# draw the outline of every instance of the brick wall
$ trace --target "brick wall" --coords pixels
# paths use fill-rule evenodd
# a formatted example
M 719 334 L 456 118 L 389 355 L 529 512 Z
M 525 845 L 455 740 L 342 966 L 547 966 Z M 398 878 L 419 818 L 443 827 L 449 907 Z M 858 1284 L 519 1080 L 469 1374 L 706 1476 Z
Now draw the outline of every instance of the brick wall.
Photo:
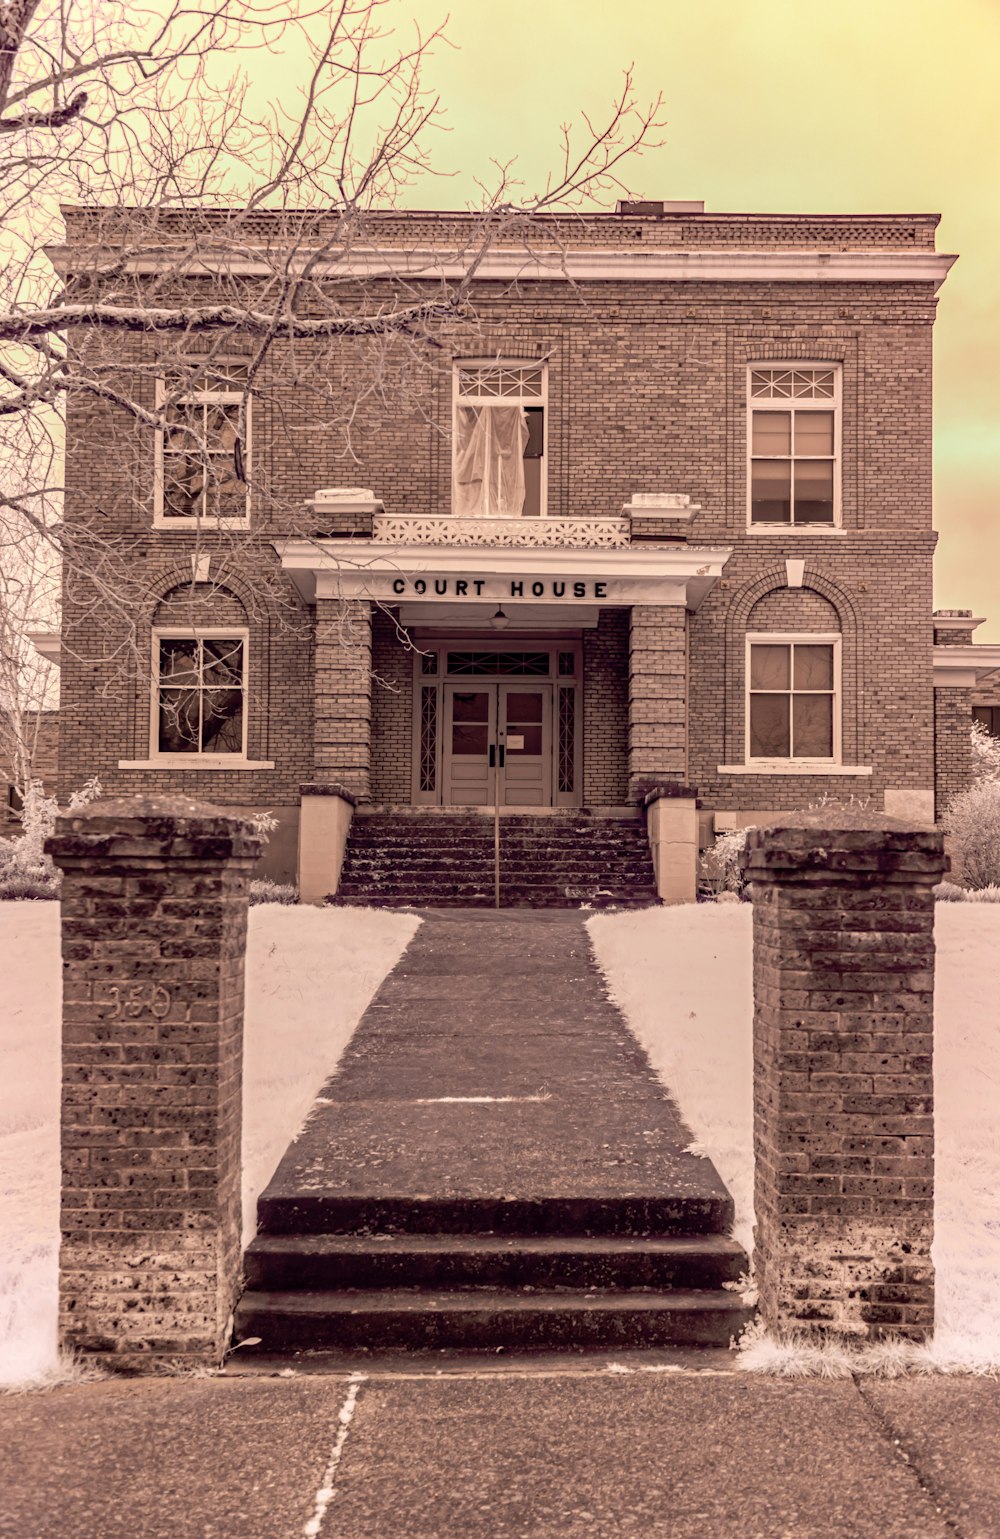
M 687 614 L 681 606 L 635 606 L 630 610 L 628 743 L 629 747 L 629 787 L 634 799 L 644 786 L 658 779 L 683 783 L 688 779 L 687 705 L 688 701 Z
M 792 1331 L 861 1338 L 891 1333 L 922 1339 L 933 1326 L 933 1061 L 934 900 L 930 889 L 944 870 L 941 834 L 826 827 L 752 830 L 745 862 L 754 904 L 754 986 L 755 1266 L 765 1324 L 778 1335 Z
M 936 816 L 941 820 L 953 798 L 969 788 L 972 782 L 972 752 L 970 738 L 972 710 L 971 703 L 972 692 L 969 687 L 938 687 L 934 691 L 935 804 Z
M 315 768 L 310 780 L 340 783 L 360 802 L 370 798 L 372 662 L 371 607 L 367 601 L 318 598 L 316 604 L 315 702 Z
M 583 803 L 589 806 L 622 806 L 628 802 L 628 610 L 601 610 L 598 627 L 583 633 Z
M 502 355 L 548 360 L 548 511 L 574 517 L 615 514 L 636 492 L 682 491 L 702 507 L 689 532 L 692 544 L 729 544 L 735 550 L 724 577 L 691 620 L 687 779 L 698 787 L 705 808 L 802 807 L 822 794 L 867 796 L 879 807 L 886 788 L 931 790 L 934 775 L 931 673 L 931 330 L 936 306 L 930 283 L 542 283 L 477 285 L 474 318 L 441 327 L 441 350 L 340 342 L 294 353 L 276 340 L 260 372 L 253 408 L 253 513 L 250 532 L 202 533 L 197 548 L 210 552 L 247 612 L 256 671 L 250 728 L 274 772 L 143 771 L 142 785 L 176 788 L 233 806 L 294 807 L 300 782 L 335 766 L 312 761 L 311 614 L 294 596 L 270 545 L 281 535 L 314 533 L 315 517 L 303 507 L 318 487 L 351 482 L 372 487 L 390 512 L 437 513 L 450 510 L 451 356 Z M 843 379 L 843 533 L 746 531 L 746 370 L 750 362 L 839 362 Z M 870 776 L 735 776 L 718 769 L 743 760 L 743 636 L 749 623 L 832 624 L 843 634 L 843 758 Z M 75 396 L 70 402 L 67 517 L 99 522 L 124 570 L 136 573 L 137 603 L 123 607 L 150 620 L 150 602 L 177 584 L 195 546 L 187 531 L 151 531 L 152 437 L 141 425 L 115 418 L 109 404 Z M 112 789 L 125 789 L 117 759 L 142 756 L 145 680 L 140 656 L 123 669 L 119 620 L 83 596 L 68 601 L 63 786 L 96 769 Z M 786 246 L 874 251 L 932 246 L 934 218 L 673 217 L 571 221 L 572 245 L 629 247 L 629 243 L 775 250 Z M 619 801 L 624 783 L 620 754 L 609 734 L 625 727 L 621 694 L 604 687 L 621 615 L 586 642 L 584 793 L 587 802 Z M 378 790 L 402 795 L 403 700 L 377 697 L 374 706 Z M 155 338 L 116 338 L 95 342 L 151 402 Z M 376 223 L 384 238 L 444 239 L 463 219 L 386 216 Z M 651 731 L 667 735 L 653 747 L 684 763 L 674 699 L 669 722 L 634 722 L 635 749 Z M 808 575 L 798 597 L 784 593 L 786 557 L 805 557 Z M 330 411 L 339 390 L 352 409 Z M 636 711 L 655 713 L 655 690 Z M 205 297 L 213 288 L 206 279 L 191 287 Z M 378 374 L 379 392 L 358 389 Z
M 409 803 L 412 797 L 413 733 L 413 684 L 414 652 L 403 645 L 392 616 L 376 608 L 373 614 L 372 633 L 372 684 L 371 797 L 375 803 Z
M 61 819 L 48 848 L 63 871 L 62 1179 L 59 1331 L 62 1346 L 97 1354 L 124 1369 L 147 1365 L 151 1358 L 218 1364 L 238 1289 L 240 1266 L 243 995 L 248 882 L 260 846 L 247 827 L 185 798 L 108 800 Z

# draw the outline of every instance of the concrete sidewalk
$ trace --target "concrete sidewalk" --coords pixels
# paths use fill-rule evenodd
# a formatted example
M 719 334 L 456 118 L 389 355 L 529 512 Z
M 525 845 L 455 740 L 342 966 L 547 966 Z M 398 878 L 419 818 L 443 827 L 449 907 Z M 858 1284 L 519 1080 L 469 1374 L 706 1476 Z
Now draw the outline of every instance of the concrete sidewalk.
M 367 1376 L 350 1383 L 346 1375 L 110 1381 L 0 1398 L 0 1534 L 25 1539 L 426 1539 L 780 1539 L 985 1539 L 1000 1533 L 1000 1385 L 984 1379 L 810 1382 L 767 1381 L 728 1371 L 616 1371 L 596 1364 L 591 1369 L 546 1367 Z

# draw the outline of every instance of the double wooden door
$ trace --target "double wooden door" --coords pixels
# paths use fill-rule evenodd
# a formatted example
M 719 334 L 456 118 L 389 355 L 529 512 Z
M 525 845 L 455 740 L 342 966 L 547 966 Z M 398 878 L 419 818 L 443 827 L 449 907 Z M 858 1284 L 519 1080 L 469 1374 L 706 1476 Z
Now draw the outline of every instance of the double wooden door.
M 550 684 L 486 682 L 448 683 L 444 686 L 443 800 L 446 805 L 493 806 L 552 806 L 552 688 Z

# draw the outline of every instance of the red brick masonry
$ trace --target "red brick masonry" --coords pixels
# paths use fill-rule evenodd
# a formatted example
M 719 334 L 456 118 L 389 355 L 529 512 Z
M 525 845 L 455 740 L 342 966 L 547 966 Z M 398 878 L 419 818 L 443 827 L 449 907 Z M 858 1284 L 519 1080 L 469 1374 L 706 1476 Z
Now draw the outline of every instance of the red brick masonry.
M 62 1189 L 59 1326 L 61 1345 L 103 1355 L 117 1367 L 149 1366 L 152 1358 L 217 1363 L 225 1341 L 239 1277 L 243 995 L 248 883 L 261 844 L 248 825 L 186 798 L 149 797 L 104 801 L 60 820 L 47 848 L 64 874 L 62 902 L 63 1006 Z
M 763 1319 L 771 1331 L 871 1338 L 894 1333 L 921 1340 L 933 1326 L 933 994 L 934 960 L 932 887 L 947 869 L 941 833 L 883 824 L 868 828 L 783 827 L 751 831 L 744 862 L 754 901 L 754 1065 L 756 1265 Z

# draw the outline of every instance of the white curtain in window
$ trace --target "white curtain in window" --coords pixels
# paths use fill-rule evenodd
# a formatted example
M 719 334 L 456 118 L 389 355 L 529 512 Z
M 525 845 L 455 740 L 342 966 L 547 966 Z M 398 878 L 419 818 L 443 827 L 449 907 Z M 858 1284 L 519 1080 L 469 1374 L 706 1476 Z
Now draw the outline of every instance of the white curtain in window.
M 520 406 L 499 406 L 479 407 L 459 405 L 456 415 L 455 474 L 455 511 L 458 516 L 519 516 L 523 510 L 525 491 L 523 453 L 528 437 L 526 414 Z

